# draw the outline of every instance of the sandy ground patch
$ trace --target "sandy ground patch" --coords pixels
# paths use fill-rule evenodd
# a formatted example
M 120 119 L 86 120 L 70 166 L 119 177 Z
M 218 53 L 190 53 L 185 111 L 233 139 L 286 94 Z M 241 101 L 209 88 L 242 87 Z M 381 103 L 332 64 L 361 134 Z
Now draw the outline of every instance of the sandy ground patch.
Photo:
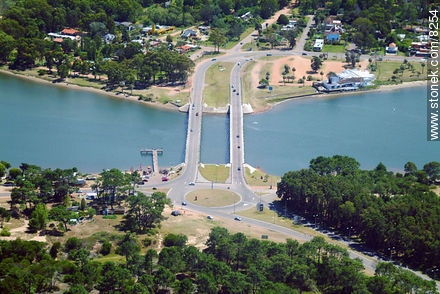
M 328 78 L 325 76 L 331 72 L 338 73 L 342 72 L 346 63 L 341 61 L 329 60 L 323 61 L 323 66 L 314 74 L 310 66 L 311 62 L 311 59 L 299 56 L 292 57 L 286 57 L 282 58 L 272 61 L 273 63 L 271 74 L 271 78 L 270 83 L 273 85 L 283 85 L 282 73 L 284 70 L 284 66 L 285 64 L 289 65 L 291 69 L 293 68 L 297 69 L 293 72 L 292 69 L 288 76 L 294 75 L 296 82 L 301 78 L 305 77 L 312 76 L 315 81 Z M 368 67 L 368 60 L 364 60 L 357 64 L 357 68 L 364 70 Z M 305 81 L 305 85 L 309 86 L 313 84 L 313 81 Z M 301 85 L 297 83 L 290 84 L 287 85 Z M 257 63 L 265 63 L 265 61 L 260 61 Z M 320 72 L 324 72 L 321 77 Z M 258 80 L 257 83 L 258 86 Z

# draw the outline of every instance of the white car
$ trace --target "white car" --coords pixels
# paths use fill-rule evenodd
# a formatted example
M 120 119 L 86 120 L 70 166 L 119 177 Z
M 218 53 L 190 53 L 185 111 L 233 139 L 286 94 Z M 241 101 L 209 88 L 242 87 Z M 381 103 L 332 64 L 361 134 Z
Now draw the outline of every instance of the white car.
M 213 216 L 208 215 L 207 218 L 211 220 L 215 219 L 214 218 Z

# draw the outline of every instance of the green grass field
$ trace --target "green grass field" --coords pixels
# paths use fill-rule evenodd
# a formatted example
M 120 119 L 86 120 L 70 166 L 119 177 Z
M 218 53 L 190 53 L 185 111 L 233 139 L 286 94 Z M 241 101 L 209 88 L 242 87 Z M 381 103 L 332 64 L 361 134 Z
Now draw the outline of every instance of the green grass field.
M 233 63 L 220 62 L 216 63 L 209 68 L 206 73 L 205 80 L 206 87 L 204 88 L 203 95 L 204 101 L 208 106 L 215 107 L 225 107 L 229 102 L 230 97 L 229 92 L 230 77 L 231 71 L 234 65 Z
M 219 183 L 224 183 L 229 177 L 230 171 L 230 167 L 226 167 L 225 165 L 210 165 L 204 164 L 204 166 L 199 166 L 199 170 L 203 177 L 208 180 L 211 181 Z
M 233 204 L 241 200 L 238 194 L 226 190 L 214 189 L 201 189 L 199 190 L 193 191 L 189 193 L 185 196 L 187 202 L 192 203 L 196 205 L 210 207 L 221 207 Z M 195 200 L 195 196 L 197 196 L 197 200 Z
M 345 51 L 345 45 L 327 45 L 327 44 L 323 46 L 322 52 L 333 53 L 344 53 Z
M 269 175 L 258 169 L 255 170 L 251 175 L 250 170 L 247 166 L 245 169 L 245 178 L 248 185 L 253 186 L 269 186 L 271 185 L 275 187 L 278 181 L 280 181 L 281 177 L 272 175 Z
M 409 69 L 404 69 L 403 73 L 399 73 L 393 74 L 394 70 L 399 68 L 403 64 L 402 62 L 388 61 L 378 61 L 377 64 L 377 70 L 371 73 L 376 74 L 376 80 L 380 82 L 388 82 L 392 81 L 392 76 L 395 76 L 397 81 L 402 81 L 402 82 L 418 80 L 422 80 L 425 76 L 421 73 L 426 73 L 426 67 L 422 70 L 421 62 L 410 62 L 414 67 L 414 73 Z M 417 73 L 420 72 L 420 75 Z
M 254 27 L 250 26 L 252 27 L 247 28 L 240 36 L 239 40 L 236 40 L 227 42 L 225 46 L 221 48 L 227 49 L 230 49 L 236 45 L 240 42 L 255 30 Z

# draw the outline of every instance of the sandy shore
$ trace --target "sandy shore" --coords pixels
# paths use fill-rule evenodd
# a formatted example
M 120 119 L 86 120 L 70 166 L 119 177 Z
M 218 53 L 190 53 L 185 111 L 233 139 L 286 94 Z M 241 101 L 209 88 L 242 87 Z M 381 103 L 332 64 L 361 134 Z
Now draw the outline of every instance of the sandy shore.
M 392 85 L 380 85 L 375 89 L 356 91 L 341 92 L 329 94 L 324 94 L 326 93 L 321 94 L 302 96 L 290 98 L 286 98 L 285 100 L 275 103 L 263 109 L 254 109 L 254 113 L 261 113 L 267 111 L 271 109 L 275 106 L 284 103 L 295 100 L 304 99 L 321 99 L 336 98 L 346 96 L 351 96 L 364 94 L 368 93 L 390 91 L 399 90 L 404 88 L 423 87 L 427 87 L 427 81 L 413 81 L 411 82 L 405 82 L 400 84 Z
M 9 71 L 4 69 L 0 69 L 0 73 L 19 78 L 28 80 L 39 83 L 53 86 L 63 88 L 90 92 L 107 96 L 113 98 L 119 99 L 146 105 L 152 107 L 161 109 L 166 110 L 178 111 L 178 107 L 174 105 L 169 103 L 165 104 L 158 102 L 154 102 L 142 101 L 138 100 L 138 96 L 132 96 L 128 94 L 117 93 L 94 88 L 81 86 L 69 83 L 68 80 L 66 81 L 54 83 L 54 82 L 39 78 Z
M 0 73 L 3 73 L 12 76 L 48 85 L 69 89 L 86 91 L 103 95 L 113 98 L 129 101 L 160 109 L 174 111 L 179 111 L 179 107 L 169 103 L 165 104 L 158 102 L 139 101 L 137 96 L 131 96 L 126 94 L 111 92 L 99 89 L 71 84 L 68 81 L 56 83 L 35 77 L 17 73 L 2 69 L 0 69 Z M 303 99 L 313 99 L 332 98 L 350 95 L 356 95 L 374 92 L 397 90 L 404 88 L 427 86 L 427 81 L 414 81 L 412 82 L 406 82 L 394 85 L 382 85 L 375 89 L 361 91 L 326 94 L 320 94 L 309 96 L 303 96 L 291 98 L 287 98 L 284 100 L 267 106 L 263 108 L 254 108 L 254 113 L 261 113 L 269 110 L 279 104 L 294 100 Z M 215 112 L 207 111 L 211 113 L 224 113 L 223 111 Z

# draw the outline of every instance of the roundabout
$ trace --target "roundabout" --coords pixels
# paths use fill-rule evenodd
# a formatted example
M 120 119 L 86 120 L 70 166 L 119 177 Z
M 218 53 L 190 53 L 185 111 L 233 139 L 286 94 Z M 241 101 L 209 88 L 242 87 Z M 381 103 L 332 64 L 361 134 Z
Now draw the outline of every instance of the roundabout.
M 237 193 L 226 190 L 218 189 L 201 189 L 195 190 L 190 192 L 185 195 L 185 201 L 192 204 L 199 206 L 210 207 L 220 207 L 229 206 L 237 203 L 241 201 L 241 197 Z

